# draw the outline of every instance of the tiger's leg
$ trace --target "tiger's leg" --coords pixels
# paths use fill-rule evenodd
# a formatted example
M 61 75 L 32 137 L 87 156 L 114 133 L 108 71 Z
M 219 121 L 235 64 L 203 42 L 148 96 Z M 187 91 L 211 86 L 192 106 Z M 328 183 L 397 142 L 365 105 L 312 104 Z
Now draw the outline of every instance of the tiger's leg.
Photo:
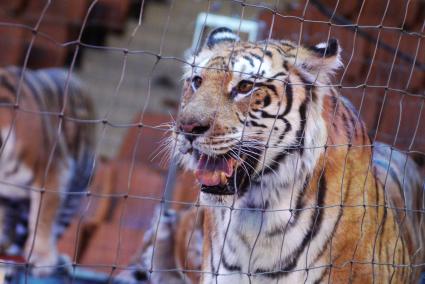
M 56 243 L 56 240 L 53 233 L 53 228 L 55 224 L 57 212 L 60 205 L 60 197 L 58 192 L 44 191 L 46 192 L 31 191 L 30 197 L 29 232 L 25 247 L 25 255 L 29 263 L 33 264 L 35 266 L 32 271 L 33 274 L 39 276 L 45 276 L 50 274 L 55 270 L 55 266 L 58 262 L 58 255 Z M 52 189 L 57 190 L 61 188 L 57 175 L 51 176 L 49 174 L 49 177 L 46 181 L 45 188 L 50 190 Z

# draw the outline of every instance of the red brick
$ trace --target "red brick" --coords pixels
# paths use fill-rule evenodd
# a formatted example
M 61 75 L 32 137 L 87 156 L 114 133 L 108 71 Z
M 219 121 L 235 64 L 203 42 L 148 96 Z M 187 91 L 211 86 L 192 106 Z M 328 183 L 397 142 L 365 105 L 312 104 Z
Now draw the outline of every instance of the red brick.
M 119 228 L 114 224 L 108 223 L 110 224 L 102 224 L 99 229 L 91 240 L 87 251 L 79 263 L 83 265 L 94 266 L 98 265 L 107 266 L 120 265 L 124 266 L 128 264 L 131 259 L 140 246 L 143 238 L 143 231 L 131 229 L 124 227 Z M 107 269 L 100 269 L 102 270 L 108 270 Z
M 419 117 L 421 105 L 424 103 L 424 98 L 414 97 L 395 92 L 388 91 L 386 96 L 381 119 L 378 128 L 378 140 L 390 144 L 394 144 L 398 149 L 407 150 L 412 141 L 417 123 L 422 121 L 424 117 L 424 113 Z M 414 141 L 413 142 L 413 149 L 416 150 L 425 151 L 425 131 L 424 124 L 420 122 L 418 131 Z
M 0 10 L 2 10 L 6 14 L 13 15 L 19 13 L 25 6 L 27 1 L 23 0 L 15 0 L 13 1 L 1 1 L 0 4 Z
M 0 66 L 15 65 L 19 65 L 22 63 L 24 50 L 24 38 L 25 30 L 20 28 L 10 27 L 1 26 L 0 29 L 0 38 L 2 39 L 0 42 L 0 51 L 1 49 L 0 58 Z
M 160 168 L 160 161 L 164 156 L 160 154 L 154 159 L 154 158 L 160 149 L 161 142 L 170 134 L 166 131 L 168 127 L 163 124 L 169 124 L 171 120 L 169 115 L 146 113 L 143 118 L 142 123 L 148 126 L 142 128 L 136 127 L 130 128 L 122 143 L 121 150 L 118 156 L 120 160 L 131 160 L 134 154 L 137 161 L 142 161 Z M 137 115 L 133 122 L 137 124 L 140 122 L 140 115 Z M 133 150 L 136 146 L 136 151 Z
M 403 89 L 407 86 L 406 90 L 413 92 L 420 93 L 423 89 L 425 85 L 425 71 L 420 69 L 419 67 L 415 67 L 413 61 L 409 62 L 400 59 L 400 56 L 395 63 L 403 70 L 403 82 L 402 80 Z M 409 56 L 413 60 L 416 58 L 415 62 L 422 64 L 423 69 L 425 65 L 425 41 L 418 36 L 414 35 L 403 34 L 399 49 L 400 53 Z M 412 71 L 412 76 L 408 85 L 409 76 Z
M 364 5 L 362 10 L 359 16 L 359 25 L 376 26 L 380 25 L 382 21 L 384 26 L 400 26 L 403 16 L 399 11 L 405 11 L 405 1 L 399 0 L 390 1 L 386 0 L 375 0 L 373 1 L 364 1 Z M 387 4 L 389 4 L 386 13 L 385 12 Z
M 375 85 L 384 86 L 389 83 L 389 78 L 391 70 L 398 67 L 392 64 L 395 56 L 395 48 L 397 44 L 399 33 L 395 31 L 390 31 L 382 30 L 378 39 L 379 33 L 375 30 L 370 33 L 375 39 L 373 42 L 368 42 L 366 48 L 366 53 L 364 57 L 365 61 L 364 79 L 366 80 L 366 76 L 370 73 L 367 79 L 367 85 Z M 386 44 L 387 46 L 394 47 L 393 51 L 386 50 L 376 42 Z
M 292 10 L 283 12 L 283 17 L 279 15 L 275 15 L 274 19 L 273 28 L 271 36 L 272 39 L 285 39 L 297 41 L 299 32 L 301 25 L 300 19 L 294 17 L 300 17 L 302 12 L 301 5 L 297 5 L 297 8 Z M 262 39 L 266 39 L 269 37 L 270 29 L 273 19 L 273 14 L 268 10 L 263 10 L 259 15 L 259 19 L 265 23 L 265 26 L 262 31 L 260 38 Z
M 409 7 L 408 5 L 407 12 L 405 22 L 405 26 L 407 30 L 412 31 L 419 31 L 424 17 L 425 15 L 425 2 L 421 0 L 410 0 L 409 3 Z M 415 29 L 416 26 L 419 29 Z
M 84 17 L 87 12 L 89 1 L 85 0 L 71 0 L 66 1 L 52 1 L 50 5 L 49 5 L 43 18 L 43 23 L 74 24 L 81 24 Z M 31 26 L 35 25 L 40 17 L 43 10 L 47 2 L 43 0 L 33 0 L 28 2 L 28 4 L 24 13 L 20 18 Z

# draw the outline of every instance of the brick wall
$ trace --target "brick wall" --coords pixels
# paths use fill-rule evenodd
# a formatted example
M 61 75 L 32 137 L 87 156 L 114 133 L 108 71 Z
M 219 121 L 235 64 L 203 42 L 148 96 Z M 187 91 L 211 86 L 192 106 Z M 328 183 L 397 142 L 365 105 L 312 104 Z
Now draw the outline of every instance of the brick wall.
M 400 0 L 392 1 L 381 0 L 373 1 L 365 1 L 362 9 L 361 5 L 362 1 L 347 1 L 324 0 L 320 1 L 331 14 L 327 16 L 318 6 L 312 4 L 316 1 L 310 1 L 303 14 L 306 3 L 302 1 L 288 9 L 279 12 L 285 17 L 275 16 L 272 31 L 272 38 L 292 39 L 296 41 L 300 40 L 302 44 L 311 45 L 326 41 L 328 37 L 338 39 L 343 50 L 342 54 L 344 65 L 344 70 L 340 71 L 334 81 L 343 85 L 342 94 L 351 100 L 360 112 L 367 125 L 371 136 L 405 150 L 409 149 L 425 152 L 425 134 L 424 115 L 421 110 L 424 102 L 425 78 L 425 43 L 422 39 L 424 34 L 423 25 L 423 19 L 425 15 L 425 2 L 419 0 L 407 1 Z M 260 19 L 266 23 L 263 37 L 267 37 L 272 22 L 273 14 L 268 11 L 263 11 L 260 15 Z M 356 31 L 343 26 L 338 21 L 338 17 L 360 27 Z M 330 17 L 335 9 L 335 16 L 331 22 Z M 402 60 L 402 56 L 407 56 L 411 61 Z M 415 60 L 420 67 L 412 66 Z M 335 8 L 338 1 L 340 6 Z M 329 21 L 335 25 L 330 26 Z M 417 126 L 418 131 L 414 134 Z

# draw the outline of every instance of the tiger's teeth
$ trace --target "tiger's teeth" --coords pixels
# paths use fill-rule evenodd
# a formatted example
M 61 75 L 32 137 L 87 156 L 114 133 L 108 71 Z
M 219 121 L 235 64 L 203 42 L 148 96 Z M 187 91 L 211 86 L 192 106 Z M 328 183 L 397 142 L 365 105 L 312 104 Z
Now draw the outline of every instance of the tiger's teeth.
M 220 184 L 223 185 L 227 184 L 227 177 L 225 173 L 223 172 L 221 172 L 220 175 Z

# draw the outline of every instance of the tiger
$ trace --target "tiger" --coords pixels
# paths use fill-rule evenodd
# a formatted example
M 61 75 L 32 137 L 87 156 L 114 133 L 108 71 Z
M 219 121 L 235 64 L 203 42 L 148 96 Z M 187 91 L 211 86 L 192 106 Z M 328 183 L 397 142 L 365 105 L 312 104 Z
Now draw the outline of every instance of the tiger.
M 149 231 L 138 269 L 153 283 L 417 283 L 425 260 L 424 187 L 419 167 L 409 155 L 389 145 L 372 141 L 358 112 L 349 100 L 339 94 L 338 85 L 331 84 L 335 74 L 343 65 L 341 57 L 342 48 L 335 38 L 313 46 L 298 44 L 287 40 L 243 41 L 230 29 L 223 27 L 214 30 L 207 36 L 204 46 L 197 54 L 187 60 L 181 104 L 169 146 L 175 158 L 187 170 L 194 174 L 200 189 L 199 202 L 187 212 L 176 213 L 181 216 L 176 226 L 164 226 L 164 217 L 156 217 L 156 222 Z M 187 267 L 187 259 L 196 264 L 196 259 L 182 252 L 185 248 L 200 246 L 192 234 L 200 234 L 202 250 L 199 267 Z M 171 261 L 174 257 L 173 268 L 163 265 Z M 180 272 L 180 279 L 176 281 L 175 270 Z M 201 220 L 202 226 L 195 226 L 195 220 Z M 166 281 L 166 277 L 174 277 L 172 281 Z M 197 274 L 189 278 L 188 273 Z
M 58 252 L 57 241 L 64 231 L 79 208 L 83 194 L 86 190 L 94 170 L 95 126 L 91 122 L 95 117 L 93 102 L 85 91 L 80 80 L 68 74 L 68 70 L 56 68 L 33 70 L 11 66 L 0 69 L 0 221 L 0 254 L 24 256 L 35 276 L 46 276 L 52 274 L 61 259 Z

